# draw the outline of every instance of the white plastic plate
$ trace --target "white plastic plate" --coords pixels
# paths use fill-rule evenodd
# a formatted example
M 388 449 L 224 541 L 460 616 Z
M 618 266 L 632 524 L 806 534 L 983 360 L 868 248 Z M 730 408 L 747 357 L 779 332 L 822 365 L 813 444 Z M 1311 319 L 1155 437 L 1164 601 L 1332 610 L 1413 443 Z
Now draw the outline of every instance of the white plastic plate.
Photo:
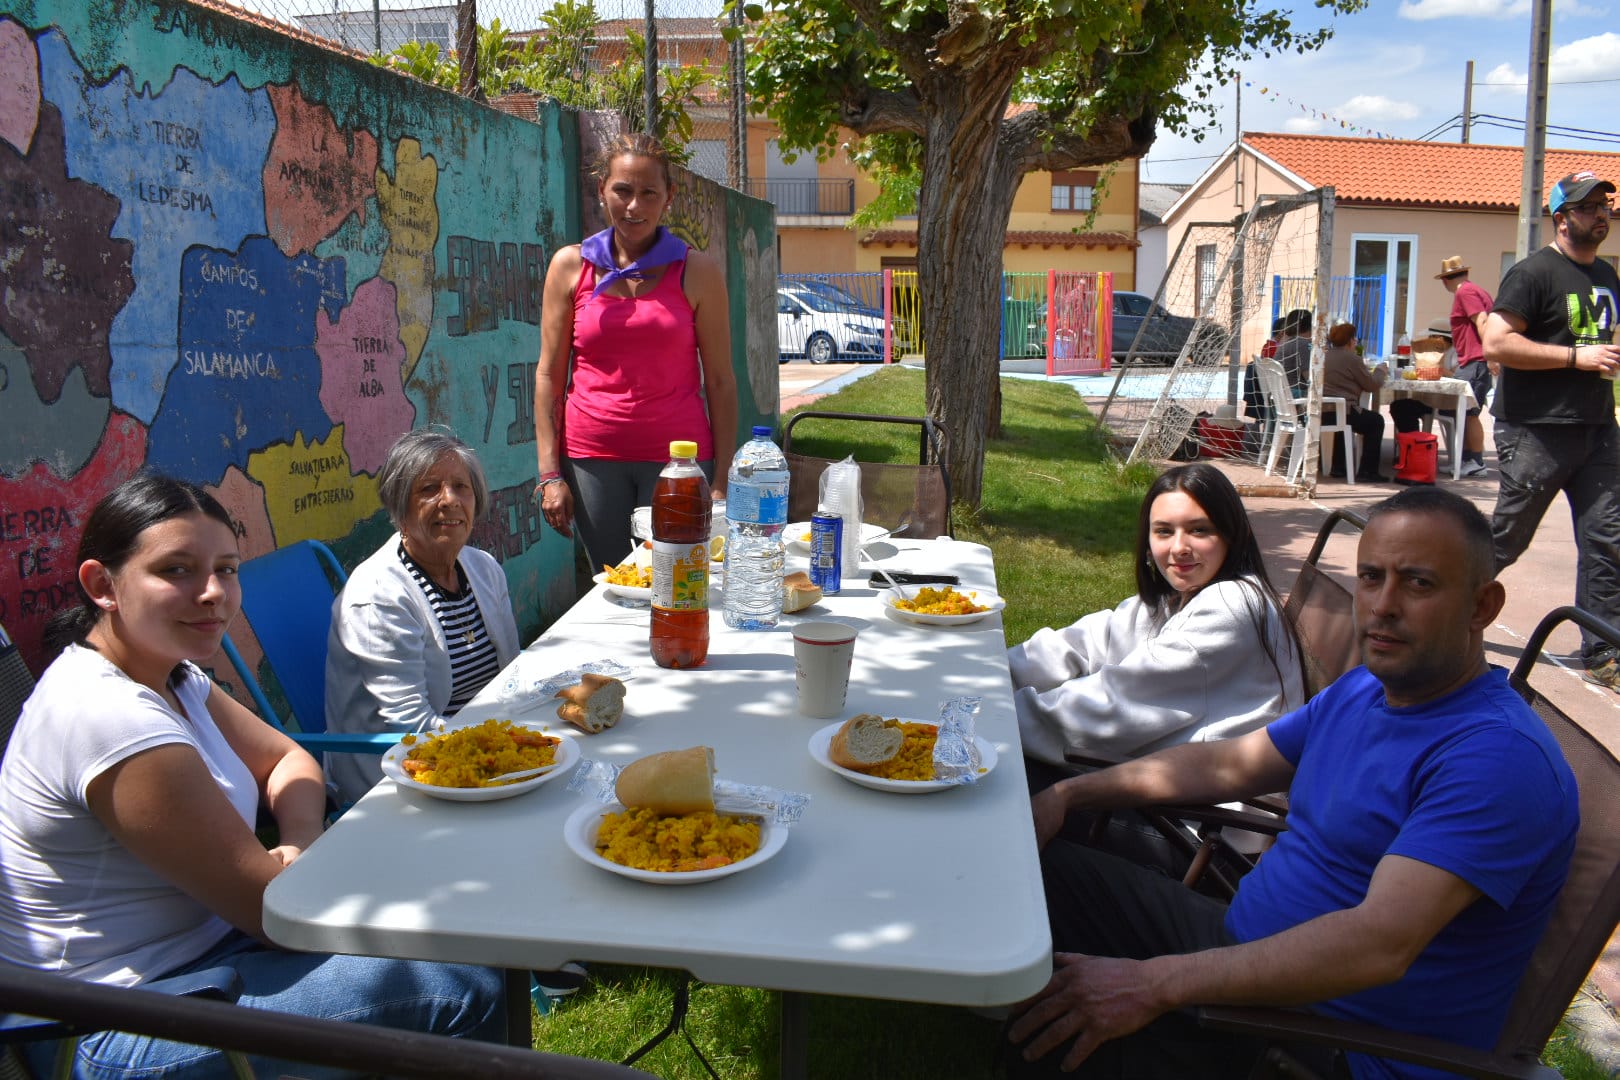
M 617 803 L 590 802 L 578 808 L 564 823 L 564 840 L 569 849 L 586 862 L 609 872 L 640 881 L 664 885 L 694 884 L 722 878 L 760 865 L 775 855 L 786 843 L 789 830 L 766 819 L 761 820 L 760 846 L 754 854 L 737 862 L 709 870 L 680 872 L 649 871 L 625 866 L 604 858 L 597 853 L 594 846 L 601 819 L 604 815 L 623 811 L 624 807 Z
M 831 741 L 844 722 L 839 721 L 818 730 L 810 737 L 808 748 L 811 756 L 819 764 L 836 774 L 858 785 L 882 791 L 909 794 L 916 794 L 939 791 L 963 785 L 946 781 L 910 781 L 892 780 L 845 768 L 832 761 L 828 753 Z M 981 777 L 994 770 L 999 757 L 994 746 L 975 734 L 974 744 L 980 759 L 979 769 Z M 902 722 L 919 722 L 899 717 Z
M 390 748 L 381 758 L 382 773 L 402 788 L 449 801 L 491 801 L 509 798 L 528 792 L 551 780 L 568 772 L 579 758 L 580 750 L 576 740 L 559 730 L 557 724 L 543 724 L 538 721 L 512 720 L 513 725 L 558 737 L 560 741 L 555 753 L 556 762 L 550 770 L 527 779 L 494 787 L 468 788 L 440 787 L 419 782 L 406 774 L 401 763 L 411 748 L 402 742 Z
M 795 522 L 787 525 L 784 534 L 786 550 L 801 555 L 808 555 L 812 552 L 808 538 L 811 532 L 811 522 Z M 863 547 L 886 535 L 888 531 L 881 526 L 864 522 L 861 526 L 861 543 Z
M 896 606 L 896 600 L 902 598 L 909 600 L 922 589 L 931 586 L 905 586 L 886 590 L 883 599 L 885 610 L 890 617 L 915 624 L 929 626 L 956 626 L 974 623 L 1004 609 L 1006 605 L 1002 598 L 988 591 L 956 586 L 951 586 L 959 593 L 969 596 L 974 604 L 986 607 L 984 611 L 958 615 L 925 614 L 901 609 Z

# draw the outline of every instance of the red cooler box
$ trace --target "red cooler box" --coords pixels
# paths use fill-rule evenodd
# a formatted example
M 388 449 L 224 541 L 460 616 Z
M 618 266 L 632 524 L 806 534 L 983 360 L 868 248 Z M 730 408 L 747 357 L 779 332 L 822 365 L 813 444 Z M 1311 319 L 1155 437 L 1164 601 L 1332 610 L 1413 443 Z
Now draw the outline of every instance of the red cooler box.
M 1395 464 L 1395 480 L 1411 484 L 1435 484 L 1438 471 L 1438 438 L 1433 432 L 1401 432 L 1396 434 L 1397 452 Z

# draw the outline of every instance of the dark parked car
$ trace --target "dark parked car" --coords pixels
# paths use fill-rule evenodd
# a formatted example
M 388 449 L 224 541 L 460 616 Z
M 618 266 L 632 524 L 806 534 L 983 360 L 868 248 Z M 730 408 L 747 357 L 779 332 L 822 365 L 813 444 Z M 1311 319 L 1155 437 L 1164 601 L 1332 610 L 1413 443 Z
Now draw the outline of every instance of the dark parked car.
M 1142 336 L 1137 345 L 1137 358 L 1144 362 L 1169 364 L 1174 362 L 1188 338 L 1196 331 L 1207 334 L 1220 333 L 1218 326 L 1194 318 L 1174 315 L 1144 294 L 1127 291 L 1114 291 L 1112 299 L 1112 326 L 1111 355 L 1116 363 L 1124 361 L 1140 327 Z M 1024 340 L 1024 355 L 1037 358 L 1045 355 L 1047 335 L 1047 304 L 1043 301 L 1034 310 L 1029 320 Z
M 1194 318 L 1172 314 L 1143 293 L 1115 290 L 1113 297 L 1112 355 L 1116 362 L 1123 361 L 1135 340 L 1137 358 L 1164 363 L 1173 363 L 1187 341 L 1194 333 L 1219 333 L 1218 327 Z

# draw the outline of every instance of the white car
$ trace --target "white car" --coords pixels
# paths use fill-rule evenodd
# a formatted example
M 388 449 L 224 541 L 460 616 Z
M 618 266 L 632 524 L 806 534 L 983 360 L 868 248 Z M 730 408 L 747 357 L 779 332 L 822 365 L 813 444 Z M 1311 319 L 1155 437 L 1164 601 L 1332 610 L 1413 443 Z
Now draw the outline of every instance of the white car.
M 879 361 L 883 360 L 884 324 L 882 318 L 863 313 L 813 290 L 785 287 L 777 289 L 778 303 L 777 317 L 779 350 L 783 362 L 791 355 L 804 355 L 813 363 L 822 364 L 841 358 L 864 361 Z

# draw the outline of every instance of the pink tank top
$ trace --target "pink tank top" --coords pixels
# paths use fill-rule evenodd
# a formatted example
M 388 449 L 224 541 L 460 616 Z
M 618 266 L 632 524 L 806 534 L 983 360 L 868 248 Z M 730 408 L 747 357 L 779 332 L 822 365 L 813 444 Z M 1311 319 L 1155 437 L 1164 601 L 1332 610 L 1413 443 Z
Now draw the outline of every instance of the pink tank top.
M 668 265 L 655 289 L 638 297 L 593 296 L 597 268 L 585 261 L 574 295 L 573 367 L 564 420 L 564 452 L 568 457 L 631 461 L 666 461 L 671 440 L 684 439 L 698 442 L 700 461 L 713 458 L 713 440 L 702 394 L 703 379 L 698 355 L 694 312 L 681 286 L 685 260 Z

